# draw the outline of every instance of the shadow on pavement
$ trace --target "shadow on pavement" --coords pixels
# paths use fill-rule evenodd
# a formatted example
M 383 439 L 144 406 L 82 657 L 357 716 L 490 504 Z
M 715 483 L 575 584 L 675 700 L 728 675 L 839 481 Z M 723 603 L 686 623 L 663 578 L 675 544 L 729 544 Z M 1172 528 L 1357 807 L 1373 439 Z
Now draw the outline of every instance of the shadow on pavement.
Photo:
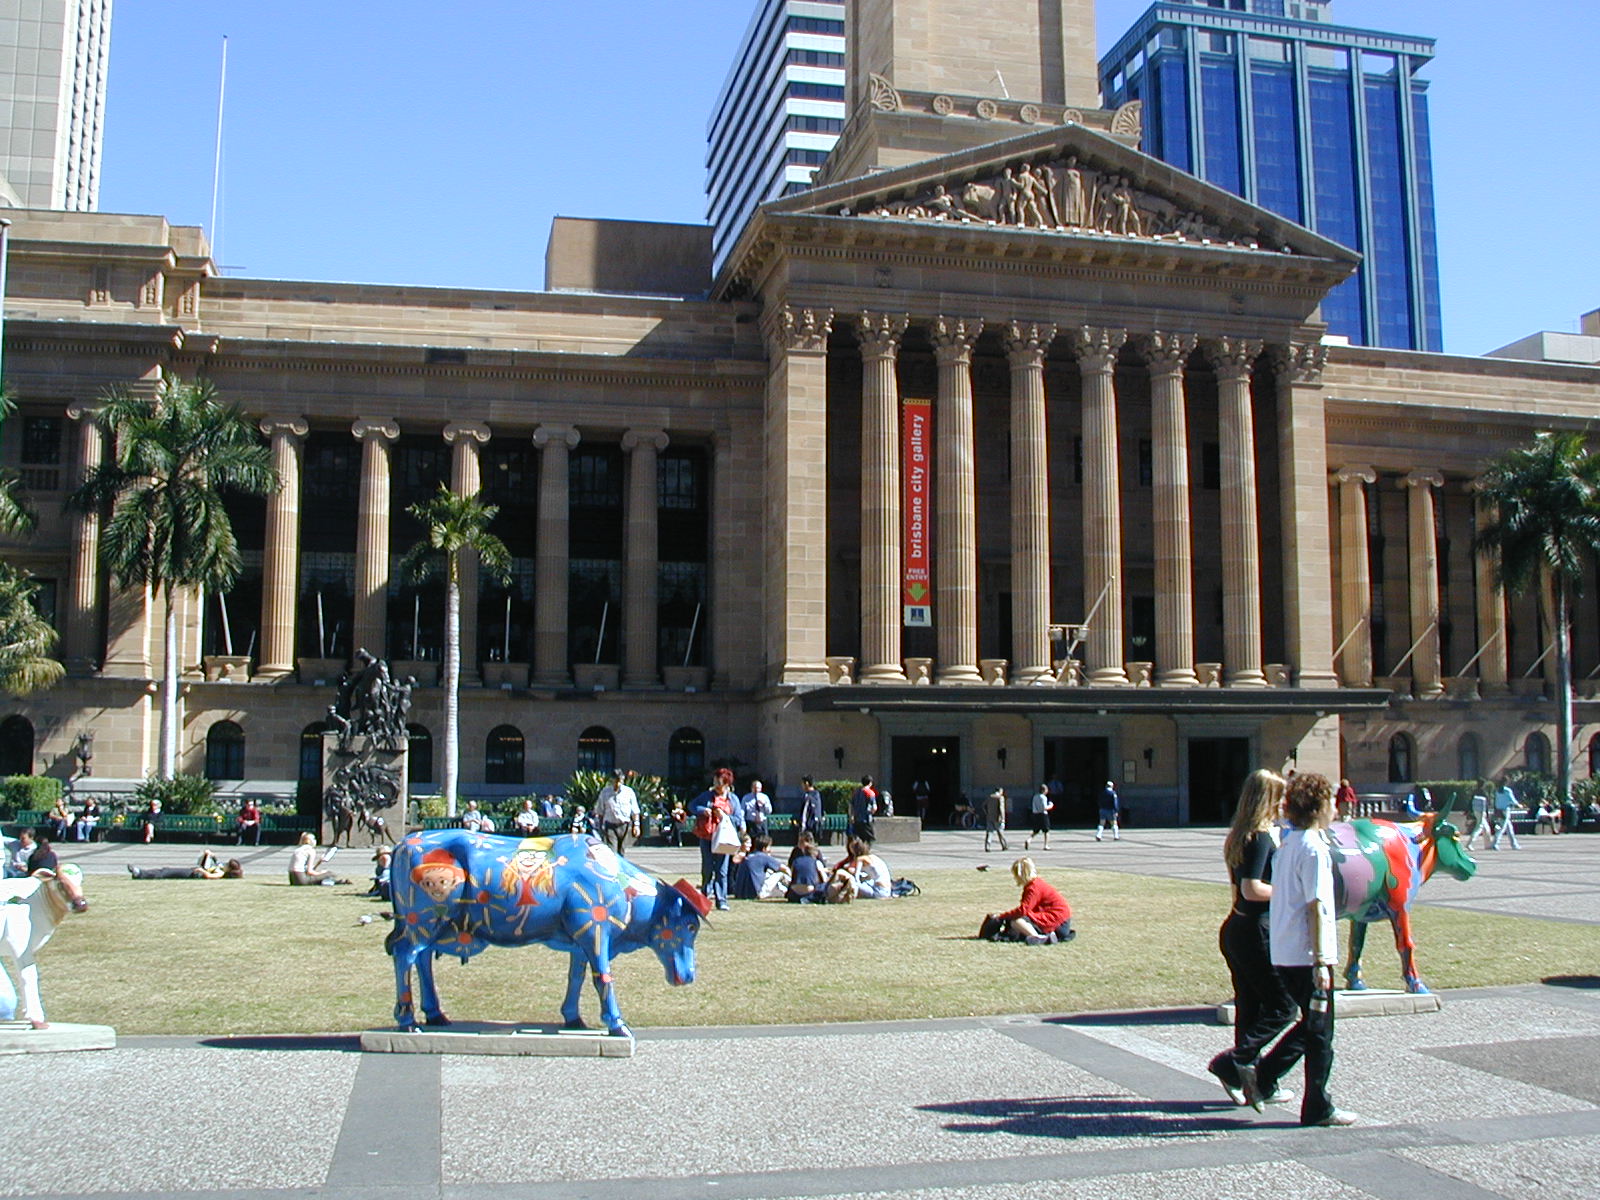
M 1164 1009 L 1099 1012 L 1045 1018 L 1045 1024 L 1070 1025 L 1113 1026 L 1216 1024 L 1216 1010 L 1214 1006 Z
M 247 1035 L 243 1036 L 223 1036 L 201 1039 L 200 1044 L 209 1048 L 241 1050 L 297 1051 L 313 1050 L 349 1053 L 361 1053 L 360 1037 L 356 1035 Z
M 1592 990 L 1600 988 L 1600 976 L 1590 975 L 1561 975 L 1546 977 L 1540 981 L 1544 984 L 1550 986 Z
M 1225 1101 L 1152 1101 L 1140 1098 L 1089 1095 L 1064 1097 L 980 1100 L 918 1106 L 919 1110 L 968 1118 L 964 1121 L 947 1121 L 942 1127 L 951 1132 L 1063 1138 L 1120 1137 L 1175 1137 L 1236 1130 L 1253 1123 L 1238 1115 L 1240 1111 Z

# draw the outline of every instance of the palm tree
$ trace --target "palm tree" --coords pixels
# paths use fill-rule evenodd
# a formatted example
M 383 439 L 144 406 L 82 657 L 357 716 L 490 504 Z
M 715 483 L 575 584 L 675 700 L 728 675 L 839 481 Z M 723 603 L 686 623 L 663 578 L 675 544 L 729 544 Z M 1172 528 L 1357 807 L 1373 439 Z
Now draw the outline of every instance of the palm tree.
M 0 690 L 19 696 L 56 684 L 64 675 L 63 665 L 51 656 L 58 633 L 38 610 L 33 600 L 37 585 L 29 573 L 0 560 Z
M 424 526 L 427 536 L 408 551 L 400 564 L 401 577 L 419 583 L 443 566 L 447 581 L 444 666 L 445 722 L 443 789 L 448 815 L 456 816 L 459 772 L 460 584 L 463 562 L 475 554 L 483 569 L 500 582 L 510 581 L 510 554 L 502 540 L 487 531 L 499 508 L 482 502 L 481 495 L 459 496 L 442 483 L 434 496 L 409 507 L 408 512 Z
M 235 406 L 223 403 L 209 381 L 189 382 L 164 374 L 152 397 L 136 396 L 120 388 L 110 391 L 97 418 L 115 449 L 112 459 L 96 468 L 73 494 L 69 503 L 81 509 L 110 512 L 101 532 L 101 558 L 120 587 L 150 587 L 152 596 L 163 601 L 163 671 L 159 776 L 171 779 L 176 769 L 178 676 L 175 593 L 184 587 L 224 592 L 238 579 L 241 555 L 225 505 L 225 493 L 266 494 L 279 486 L 268 452 L 252 422 Z
M 1557 679 L 1557 766 L 1559 794 L 1564 801 L 1570 794 L 1573 719 L 1569 615 L 1587 565 L 1600 553 L 1600 455 L 1591 453 L 1579 433 L 1538 433 L 1530 445 L 1513 450 L 1491 464 L 1483 476 L 1481 494 L 1490 516 L 1478 539 L 1478 549 L 1498 553 L 1498 581 L 1509 591 L 1520 594 L 1536 587 L 1553 629 Z
M 0 534 L 15 535 L 24 535 L 32 532 L 37 522 L 37 515 L 25 497 L 20 492 L 20 482 L 11 471 L 0 471 Z M 0 425 L 15 411 L 15 403 L 8 386 L 0 389 Z

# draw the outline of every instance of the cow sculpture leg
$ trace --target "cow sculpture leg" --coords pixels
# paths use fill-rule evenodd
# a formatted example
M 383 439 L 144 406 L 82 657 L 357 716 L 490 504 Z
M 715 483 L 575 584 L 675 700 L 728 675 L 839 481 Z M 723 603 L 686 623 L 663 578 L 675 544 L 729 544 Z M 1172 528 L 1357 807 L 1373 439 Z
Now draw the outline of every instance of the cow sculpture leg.
M 1347 991 L 1368 991 L 1362 977 L 1361 963 L 1368 926 L 1367 922 L 1352 919 L 1348 950 L 1348 961 L 1344 974 Z
M 449 1019 L 442 1012 L 433 976 L 433 950 L 403 942 L 393 947 L 396 976 L 397 1000 L 394 1012 L 395 1022 L 403 1031 L 415 1031 L 419 1029 L 411 986 L 412 975 L 414 971 L 425 1021 L 430 1026 L 450 1025 Z
M 1408 911 L 1400 910 L 1392 920 L 1395 944 L 1400 960 L 1401 970 L 1408 993 L 1418 994 L 1431 994 L 1418 975 L 1415 966 L 1415 947 L 1410 927 Z
M 585 967 L 589 968 L 600 1003 L 601 1019 L 612 1036 L 631 1036 L 631 1031 L 622 1018 L 616 997 L 608 953 L 602 946 L 591 955 L 581 951 L 571 953 L 567 992 L 561 1009 L 565 1027 L 569 1029 L 588 1029 L 581 1017 L 580 1003 Z
M 49 1028 L 45 1017 L 40 993 L 38 968 L 33 954 L 29 952 L 10 962 L 14 968 L 20 993 L 20 1017 L 29 1021 L 34 1029 Z M 12 988 L 4 968 L 0 966 L 0 1012 L 8 1008 L 7 1018 L 18 1014 L 17 1002 L 18 996 Z

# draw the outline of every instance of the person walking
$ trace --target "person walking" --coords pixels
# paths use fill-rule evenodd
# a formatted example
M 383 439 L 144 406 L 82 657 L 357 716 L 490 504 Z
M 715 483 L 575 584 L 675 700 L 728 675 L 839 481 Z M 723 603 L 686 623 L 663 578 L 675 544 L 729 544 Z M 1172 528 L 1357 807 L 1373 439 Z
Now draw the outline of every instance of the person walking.
M 603 840 L 620 855 L 625 855 L 625 848 L 630 834 L 636 840 L 641 832 L 641 813 L 635 790 L 625 782 L 624 771 L 615 767 L 610 773 L 610 781 L 598 794 L 595 804 L 595 818 Z
M 1103 840 L 1103 835 L 1108 826 L 1113 836 L 1113 840 L 1120 840 L 1119 818 L 1120 814 L 1120 798 L 1112 780 L 1106 780 L 1100 799 L 1098 821 L 1095 837 L 1096 842 Z
M 872 775 L 862 775 L 861 785 L 853 795 L 850 805 L 850 815 L 851 821 L 849 835 L 870 844 L 875 841 L 875 830 L 873 819 L 878 811 L 877 793 Z
M 812 777 L 806 775 L 802 778 L 801 793 L 801 801 L 797 823 L 796 845 L 798 846 L 803 835 L 809 834 L 814 843 L 820 844 L 822 837 L 824 812 L 823 797 L 814 784 Z
M 989 794 L 984 803 L 984 848 L 986 852 L 991 851 L 991 838 L 997 838 L 1002 851 L 1008 851 L 1008 845 L 1005 835 L 1005 820 L 1007 799 L 1003 788 L 997 788 Z
M 1253 1066 L 1263 1050 L 1294 1021 L 1295 1005 L 1271 960 L 1269 911 L 1272 892 L 1273 860 L 1278 848 L 1278 821 L 1285 789 L 1284 778 L 1264 768 L 1249 776 L 1240 794 L 1232 824 L 1224 844 L 1224 858 L 1230 877 L 1233 904 L 1219 931 L 1219 946 L 1232 980 L 1235 1009 L 1233 1046 L 1212 1058 L 1207 1068 L 1237 1105 L 1245 1103 L 1240 1067 Z M 1282 1102 L 1282 1094 L 1267 1099 Z
M 1470 800 L 1469 812 L 1472 825 L 1461 844 L 1464 850 L 1470 851 L 1481 836 L 1485 848 L 1493 848 L 1491 810 L 1487 786 L 1483 785 L 1476 790 Z
M 752 780 L 750 792 L 743 798 L 743 806 L 746 829 L 752 840 L 768 836 L 768 819 L 772 812 L 771 796 L 764 792 L 764 785 L 760 779 Z
M 1493 808 L 1497 826 L 1490 844 L 1490 850 L 1498 850 L 1502 837 L 1509 837 L 1511 849 L 1521 849 L 1513 824 L 1513 813 L 1517 805 L 1515 794 L 1508 782 L 1502 781 L 1494 793 Z
M 1030 800 L 1031 832 L 1024 842 L 1024 851 L 1029 850 L 1032 837 L 1042 836 L 1042 849 L 1048 850 L 1051 825 L 1050 813 L 1054 807 L 1046 784 L 1040 783 Z
M 1334 1105 L 1329 1092 L 1335 1025 L 1333 970 L 1338 958 L 1331 843 L 1326 830 L 1333 817 L 1333 786 L 1324 776 L 1304 772 L 1287 784 L 1283 813 L 1291 825 L 1274 860 L 1273 888 L 1269 904 L 1271 960 L 1300 1012 L 1300 1019 L 1255 1065 L 1240 1065 L 1239 1074 L 1245 1098 L 1260 1112 L 1276 1090 L 1279 1079 L 1304 1057 L 1305 1091 L 1301 1101 L 1300 1124 L 1307 1126 L 1349 1126 L 1356 1119 Z
M 732 819 L 737 798 L 732 795 L 733 773 L 726 767 L 716 770 L 711 787 L 691 802 L 689 810 L 694 819 L 694 832 L 700 844 L 702 872 L 702 893 L 722 911 L 728 908 L 729 886 L 729 854 L 715 852 L 713 846 L 723 817 Z

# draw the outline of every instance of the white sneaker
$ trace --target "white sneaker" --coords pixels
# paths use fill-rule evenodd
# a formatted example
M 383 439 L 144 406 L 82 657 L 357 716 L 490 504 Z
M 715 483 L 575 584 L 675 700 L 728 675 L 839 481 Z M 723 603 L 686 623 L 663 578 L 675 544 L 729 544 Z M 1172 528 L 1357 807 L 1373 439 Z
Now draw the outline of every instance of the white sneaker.
M 1095 836 L 1095 841 L 1099 842 L 1103 840 L 1101 833 L 1097 832 Z

